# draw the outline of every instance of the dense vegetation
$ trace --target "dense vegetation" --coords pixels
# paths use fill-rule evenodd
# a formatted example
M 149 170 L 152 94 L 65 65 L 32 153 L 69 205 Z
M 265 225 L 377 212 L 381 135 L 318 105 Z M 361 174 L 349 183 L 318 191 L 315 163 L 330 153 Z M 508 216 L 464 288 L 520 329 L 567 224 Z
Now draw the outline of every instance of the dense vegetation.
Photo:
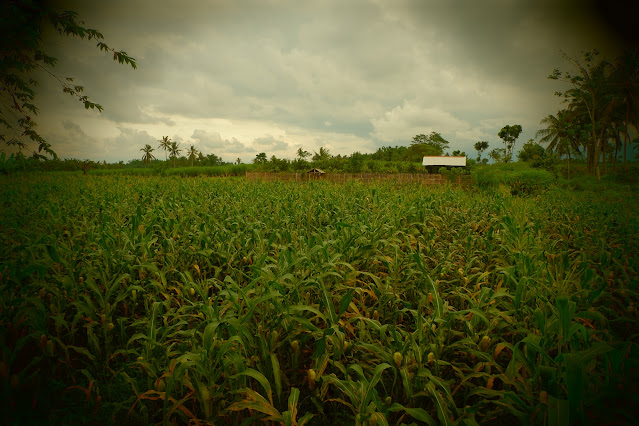
M 351 183 L 337 187 L 323 182 L 297 184 L 248 182 L 239 178 L 223 179 L 55 174 L 3 176 L 0 186 L 0 410 L 6 423 L 129 424 L 208 422 L 215 425 L 268 420 L 278 424 L 394 424 L 418 422 L 452 424 L 557 424 L 569 421 L 595 424 L 632 422 L 639 392 L 636 379 L 639 366 L 638 277 L 639 230 L 638 201 L 631 189 L 576 193 L 552 187 L 525 198 L 491 187 L 483 191 Z
M 546 127 L 537 133 L 541 142 L 546 143 L 549 150 L 570 159 L 576 155 L 585 157 L 588 173 L 600 176 L 600 163 L 610 162 L 616 164 L 619 155 L 622 154 L 624 166 L 627 161 L 628 149 L 639 143 L 639 103 L 636 99 L 639 95 L 639 48 L 635 47 L 625 50 L 613 60 L 599 56 L 598 50 L 583 53 L 580 57 L 563 54 L 570 67 L 569 71 L 562 71 L 557 67 L 548 78 L 570 84 L 566 89 L 555 93 L 564 99 L 566 106 L 554 115 L 549 115 L 540 122 Z

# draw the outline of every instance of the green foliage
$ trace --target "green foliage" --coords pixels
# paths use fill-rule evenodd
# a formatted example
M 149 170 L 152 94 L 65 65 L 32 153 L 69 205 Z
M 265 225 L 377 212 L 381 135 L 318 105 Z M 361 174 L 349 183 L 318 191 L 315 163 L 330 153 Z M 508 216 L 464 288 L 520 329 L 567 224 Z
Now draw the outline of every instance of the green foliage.
M 489 152 L 489 156 L 494 162 L 499 163 L 506 163 L 508 159 L 506 149 L 502 148 L 494 148 Z
M 512 157 L 513 150 L 516 140 L 522 132 L 522 125 L 506 125 L 499 131 L 498 136 L 503 140 L 505 147 L 505 153 L 502 158 L 504 162 L 509 162 Z
M 268 160 L 266 153 L 262 152 L 263 153 L 258 153 L 254 159 L 253 158 L 253 163 L 256 164 L 266 164 Z
M 571 71 L 561 71 L 557 67 L 548 78 L 570 84 L 569 90 L 554 93 L 567 103 L 567 108 L 554 116 L 549 116 L 541 122 L 549 126 L 541 131 L 545 141 L 563 154 L 570 155 L 571 151 L 580 148 L 586 155 L 586 171 L 600 178 L 600 162 L 614 150 L 621 150 L 624 154 L 624 165 L 627 161 L 625 153 L 630 143 L 630 130 L 633 126 L 636 130 L 639 123 L 639 110 L 637 99 L 639 92 L 639 47 L 625 49 L 613 62 L 599 56 L 600 52 L 596 50 L 582 53 L 580 57 L 563 54 L 564 58 L 571 66 Z
M 552 173 L 546 170 L 532 168 L 528 165 L 524 163 L 509 163 L 507 164 L 497 164 L 486 166 L 473 170 L 471 174 L 476 185 L 482 188 L 496 188 L 500 185 L 506 186 L 513 195 L 529 195 L 537 193 L 542 190 L 549 188 L 556 180 Z
M 139 149 L 144 152 L 143 153 L 142 161 L 148 164 L 149 163 L 153 160 L 155 159 L 155 158 L 151 152 L 155 150 L 148 144 L 146 144 L 144 148 Z
M 56 157 L 55 152 L 42 136 L 35 129 L 36 123 L 33 117 L 38 113 L 35 88 L 39 82 L 33 78 L 38 70 L 43 70 L 60 83 L 63 92 L 73 96 L 87 108 L 102 111 L 102 106 L 89 100 L 88 96 L 84 95 L 84 87 L 73 83 L 74 79 L 70 77 L 62 77 L 52 73 L 58 59 L 47 54 L 43 47 L 43 35 L 49 25 L 60 34 L 96 41 L 99 50 L 113 53 L 113 60 L 136 67 L 136 61 L 125 52 L 112 49 L 102 41 L 104 37 L 98 30 L 84 27 L 83 22 L 77 20 L 77 14 L 72 11 L 58 11 L 51 8 L 45 2 L 22 0 L 14 0 L 0 3 L 0 85 L 0 124 L 8 132 L 0 134 L 0 141 L 23 149 L 27 147 L 27 140 L 37 143 L 37 157 L 44 157 L 41 152 Z
M 327 148 L 323 147 L 320 147 L 319 152 L 314 152 L 313 156 L 312 157 L 312 161 L 317 162 L 322 162 L 330 160 L 332 156 Z
M 449 142 L 442 137 L 438 132 L 431 132 L 431 134 L 427 136 L 423 134 L 416 135 L 411 142 L 411 146 L 407 150 L 405 155 L 406 161 L 417 162 L 421 162 L 424 156 L 439 156 L 443 154 L 444 150 L 448 148 Z
M 486 141 L 479 141 L 474 144 L 474 148 L 477 152 L 478 153 L 477 162 L 481 161 L 481 156 L 484 151 L 489 147 L 489 143 Z
M 16 163 L 14 154 L 10 154 L 7 158 L 6 153 L 2 152 L 0 155 L 0 173 L 1 173 L 6 175 L 16 170 Z
M 468 170 L 464 168 L 456 167 L 446 168 L 448 167 L 441 167 L 437 172 L 451 182 L 456 182 L 457 178 L 462 175 L 468 174 Z
M 542 159 L 546 154 L 544 148 L 539 144 L 535 142 L 531 139 L 523 145 L 521 150 L 518 154 L 519 161 L 527 162 L 530 161 L 536 161 Z
M 322 181 L 299 184 L 223 179 L 114 175 L 97 177 L 94 169 L 88 176 L 61 174 L 0 176 L 0 230 L 0 409 L 7 424 L 304 424 L 311 421 L 320 424 L 501 424 L 514 421 L 537 426 L 561 419 L 571 424 L 586 417 L 595 424 L 631 424 L 637 385 L 633 372 L 639 367 L 638 323 L 639 243 L 638 199 L 627 193 L 574 193 L 554 188 L 533 198 L 512 197 L 498 192 L 424 188 L 380 183 L 335 185 Z M 600 408 L 613 403 L 616 410 Z
M 433 131 L 427 136 L 423 134 L 416 135 L 411 142 L 411 145 L 415 145 L 424 144 L 432 146 L 436 148 L 442 152 L 448 148 L 449 142 L 441 136 L 441 134 Z

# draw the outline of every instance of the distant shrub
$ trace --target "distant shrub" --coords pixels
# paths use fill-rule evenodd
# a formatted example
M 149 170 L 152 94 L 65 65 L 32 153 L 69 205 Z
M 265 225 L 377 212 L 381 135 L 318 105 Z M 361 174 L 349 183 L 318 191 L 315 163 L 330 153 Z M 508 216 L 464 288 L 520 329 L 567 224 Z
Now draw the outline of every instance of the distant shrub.
M 547 188 L 556 180 L 552 173 L 544 169 L 532 168 L 528 165 L 524 163 L 508 163 L 506 164 L 497 164 L 483 167 L 473 170 L 472 175 L 475 184 L 481 188 L 495 188 L 501 185 L 506 186 L 512 195 L 530 195 Z
M 443 167 L 439 168 L 438 173 L 451 182 L 455 182 L 456 181 L 458 176 L 463 175 L 468 173 L 465 169 L 457 167 L 448 168 L 446 167 Z

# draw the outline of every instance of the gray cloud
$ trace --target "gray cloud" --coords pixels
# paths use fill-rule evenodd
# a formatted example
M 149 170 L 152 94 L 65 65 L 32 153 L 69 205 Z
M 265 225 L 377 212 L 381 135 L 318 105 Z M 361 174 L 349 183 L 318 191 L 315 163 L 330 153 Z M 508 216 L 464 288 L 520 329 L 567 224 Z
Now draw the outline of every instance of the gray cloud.
M 252 144 L 255 149 L 259 151 L 265 150 L 274 151 L 281 151 L 290 148 L 286 142 L 275 139 L 272 135 L 267 135 L 264 137 L 257 138 L 253 140 Z
M 598 47 L 612 55 L 621 44 L 620 36 L 598 18 L 596 2 L 536 0 L 460 0 L 452 2 L 413 0 L 376 0 L 304 2 L 292 1 L 154 1 L 148 0 L 97 2 L 66 0 L 59 4 L 77 11 L 88 26 L 101 29 L 112 48 L 124 49 L 138 60 L 137 71 L 120 65 L 89 42 L 50 35 L 51 52 L 60 59 L 56 73 L 77 76 L 90 98 L 106 107 L 102 114 L 88 112 L 72 99 L 64 99 L 50 79 L 41 81 L 42 132 L 45 136 L 60 135 L 61 122 L 66 136 L 55 141 L 60 148 L 82 138 L 88 148 L 93 145 L 95 159 L 115 155 L 139 157 L 128 145 L 173 134 L 173 140 L 192 141 L 205 153 L 250 158 L 257 150 L 293 158 L 298 145 L 313 149 L 331 145 L 336 152 L 369 151 L 386 144 L 408 144 L 413 135 L 437 130 L 450 140 L 452 149 L 470 149 L 477 138 L 501 143 L 496 134 L 503 125 L 519 123 L 525 127 L 520 140 L 532 138 L 542 117 L 555 112 L 559 102 L 552 96 L 559 86 L 546 78 L 554 67 L 568 67 L 559 54 L 560 48 L 570 52 Z M 81 125 L 82 135 L 63 122 Z
M 191 137 L 193 139 L 197 141 L 198 149 L 205 154 L 214 153 L 218 155 L 228 153 L 241 153 L 246 151 L 247 147 L 235 138 L 230 140 L 221 138 L 220 134 L 216 132 L 210 132 L 200 129 L 195 129 Z
M 119 133 L 117 136 L 105 138 L 101 140 L 102 149 L 108 159 L 118 159 L 122 158 L 131 159 L 141 158 L 140 148 L 148 144 L 156 148 L 155 154 L 156 158 L 161 158 L 157 147 L 158 143 L 156 138 L 150 135 L 144 130 L 121 126 L 118 126 Z

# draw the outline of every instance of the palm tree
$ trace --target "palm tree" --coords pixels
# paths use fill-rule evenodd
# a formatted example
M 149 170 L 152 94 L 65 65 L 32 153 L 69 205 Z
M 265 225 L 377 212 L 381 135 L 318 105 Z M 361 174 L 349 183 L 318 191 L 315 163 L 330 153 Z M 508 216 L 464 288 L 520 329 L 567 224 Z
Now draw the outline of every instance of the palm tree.
M 172 159 L 172 164 L 174 168 L 175 166 L 175 160 L 180 153 L 181 151 L 177 142 L 174 141 L 170 143 L 169 152 L 170 155 Z
M 157 141 L 160 142 L 159 148 L 164 149 L 165 151 L 165 161 L 168 159 L 166 158 L 167 152 L 170 148 L 172 143 L 169 137 L 167 136 L 165 136 L 160 140 Z
M 198 154 L 198 152 L 194 147 L 192 144 L 189 149 L 188 151 L 187 149 L 187 156 L 188 158 L 191 162 L 191 166 L 193 166 L 193 163 Z
M 332 157 L 328 149 L 321 146 L 319 152 L 315 152 L 315 153 L 312 158 L 313 161 L 321 161 L 330 159 Z
M 570 173 L 571 159 L 571 154 L 572 150 L 579 151 L 579 131 L 574 120 L 575 116 L 568 110 L 561 110 L 555 115 L 549 115 L 545 118 L 541 120 L 541 124 L 545 125 L 546 129 L 541 129 L 536 133 L 536 137 L 541 137 L 540 142 L 544 143 L 548 143 L 547 150 L 561 155 L 567 155 L 568 159 L 568 173 Z
M 587 141 L 586 160 L 588 173 L 595 174 L 600 180 L 600 171 L 599 164 L 603 149 L 608 128 L 611 123 L 612 111 L 616 102 L 615 97 L 611 90 L 611 72 L 615 69 L 609 62 L 598 58 L 599 52 L 596 50 L 584 53 L 582 59 L 564 54 L 564 58 L 576 69 L 576 73 L 562 72 L 557 69 L 548 78 L 569 83 L 573 86 L 564 92 L 558 92 L 569 104 L 568 109 L 579 117 L 583 117 L 588 120 L 590 135 Z
M 155 157 L 150 153 L 155 150 L 148 144 L 146 144 L 144 148 L 140 150 L 144 152 L 144 154 L 142 158 L 143 161 L 148 164 L 151 161 L 155 159 Z
M 627 160 L 626 152 L 627 146 L 630 142 L 629 128 L 632 126 L 639 132 L 639 48 L 635 47 L 624 51 L 616 60 L 614 66 L 614 70 L 611 76 L 613 92 L 616 98 L 616 112 L 615 110 L 616 121 L 620 124 L 621 132 L 624 136 L 623 143 L 623 163 L 626 164 Z
M 307 151 L 300 147 L 297 152 L 297 155 L 298 159 L 303 160 L 304 160 L 308 157 L 311 156 L 310 152 Z

